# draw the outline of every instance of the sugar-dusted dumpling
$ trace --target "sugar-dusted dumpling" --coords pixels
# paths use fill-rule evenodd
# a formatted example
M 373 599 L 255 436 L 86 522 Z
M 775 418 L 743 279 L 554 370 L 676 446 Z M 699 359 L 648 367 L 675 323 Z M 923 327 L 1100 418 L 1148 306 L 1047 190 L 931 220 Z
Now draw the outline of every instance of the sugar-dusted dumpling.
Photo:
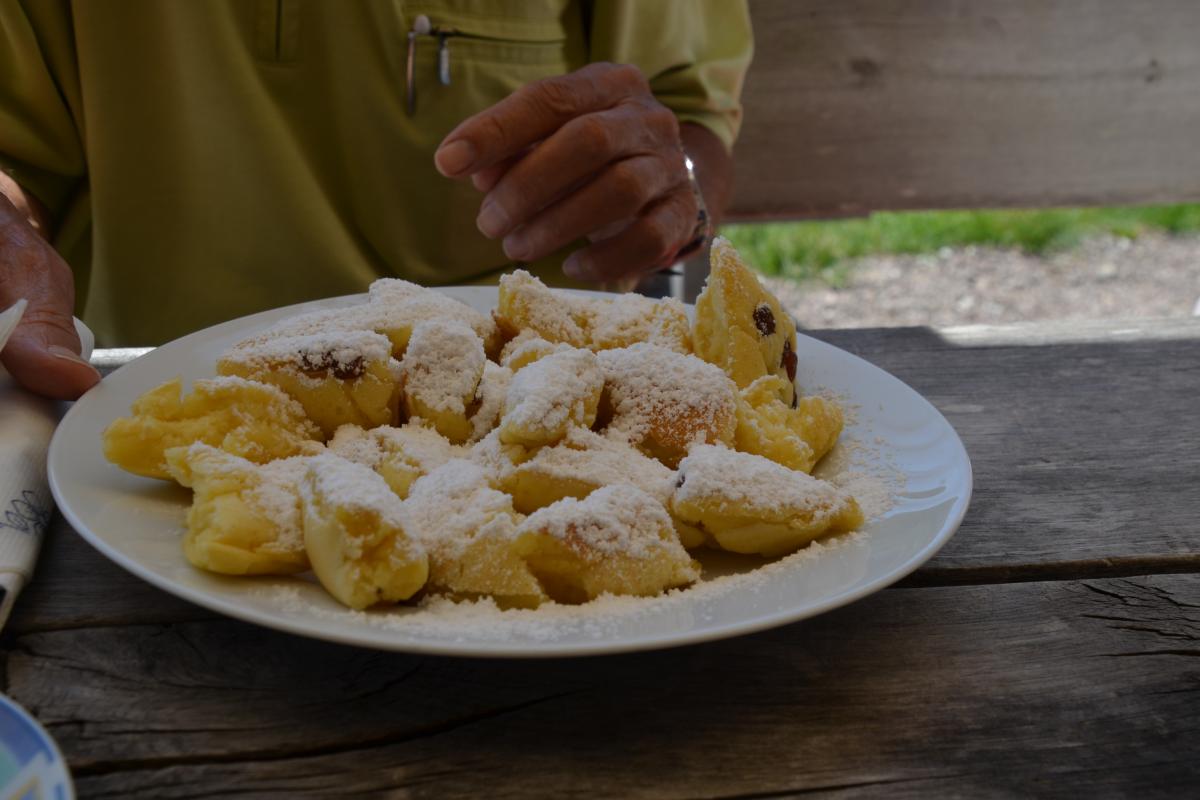
M 675 466 L 694 443 L 732 442 L 736 424 L 737 397 L 735 387 L 722 370 L 693 356 L 645 343 L 625 348 L 604 351 L 597 355 L 604 373 L 606 403 L 601 417 L 610 435 L 623 438 L 669 466 Z
M 197 444 L 169 449 L 166 453 L 167 471 L 182 486 L 193 488 L 193 501 L 186 518 L 187 530 L 183 538 L 183 549 L 188 561 L 196 567 L 221 574 L 236 575 L 290 574 L 307 570 L 310 564 L 305 550 L 298 487 L 307 469 L 308 457 L 293 457 L 259 465 L 206 444 Z
M 353 609 L 362 609 L 382 603 L 395 603 L 409 598 L 424 586 L 429 570 L 424 548 L 410 535 L 401 500 L 391 491 L 381 477 L 366 467 L 328 453 L 309 459 L 299 491 L 303 512 L 304 543 L 314 573 L 327 592 L 340 602 Z
M 460 456 L 462 448 L 453 445 L 435 430 L 421 425 L 407 424 L 401 427 L 383 426 L 368 430 L 352 425 L 342 426 L 328 443 L 328 449 L 340 457 L 367 466 L 379 474 L 398 497 L 405 498 L 414 482 L 451 459 Z
M 676 522 L 686 529 L 705 534 L 717 547 L 734 552 L 778 556 L 794 551 L 825 534 L 854 530 L 863 523 L 863 514 L 854 498 L 834 485 L 782 466 L 761 456 L 737 452 L 721 446 L 699 445 L 680 463 L 677 481 L 670 507 Z
M 493 596 L 501 607 L 533 607 L 547 599 L 542 587 L 515 550 L 515 537 L 518 518 L 507 495 L 490 487 L 482 467 L 469 461 L 455 458 L 416 481 L 404 505 L 414 533 L 427 549 L 430 561 L 429 590 L 464 597 Z
M 320 453 L 321 430 L 306 417 L 302 406 L 277 387 L 236 377 L 221 377 L 195 381 L 191 394 L 182 395 L 182 381 L 178 377 L 143 394 L 131 406 L 132 417 L 116 419 L 103 433 L 104 454 L 108 460 L 132 473 L 155 478 L 169 478 L 164 452 L 169 449 L 201 442 L 257 463 L 303 454 Z
M 550 354 L 525 367 L 515 374 L 509 386 L 504 411 L 499 428 L 500 440 L 506 444 L 518 444 L 528 447 L 548 444 L 558 441 L 574 426 L 590 427 L 595 420 L 604 380 L 596 355 L 587 350 L 573 349 Z
M 729 241 L 718 236 L 711 249 L 711 271 L 704 289 L 696 300 L 693 346 L 698 356 L 724 369 L 741 390 L 762 376 L 775 375 L 784 380 L 776 386 L 781 401 L 791 407 L 795 396 L 794 384 L 797 367 L 795 323 L 779 302 L 761 283 L 755 273 L 744 264 Z
M 788 468 L 808 473 L 835 445 L 843 427 L 843 413 L 835 403 L 818 396 L 797 396 L 794 407 L 787 406 L 779 399 L 782 379 L 776 376 L 763 376 L 742 390 L 738 407 L 735 440 L 736 449 L 768 458 Z
M 518 550 L 547 593 L 558 602 L 581 603 L 605 594 L 651 596 L 672 588 L 689 585 L 700 578 L 699 568 L 680 543 L 669 516 L 659 501 L 642 490 L 624 484 L 601 488 L 580 501 L 569 497 L 531 514 L 518 527 Z
M 638 487 L 665 504 L 670 496 L 674 476 L 671 470 L 625 442 L 605 437 L 585 428 L 572 428 L 560 443 L 540 449 L 528 459 L 515 466 L 507 483 L 515 508 L 520 512 L 528 514 L 567 497 L 582 499 L 606 485 L 625 484 Z
M 592 310 L 579 296 L 554 291 L 547 287 L 537 278 L 526 271 L 519 269 L 500 277 L 495 316 L 503 334 L 511 339 L 523 331 L 531 331 L 546 341 L 567 344 L 577 348 L 588 347 Z
M 422 322 L 414 327 L 401 365 L 404 384 L 403 393 L 405 412 L 410 417 L 419 417 L 431 424 L 437 431 L 454 443 L 463 443 L 471 437 L 473 428 L 470 418 L 475 410 L 476 395 L 487 361 L 482 342 L 470 328 L 458 322 L 437 320 Z
M 399 363 L 391 357 L 391 344 L 385 336 L 368 331 L 334 331 L 329 333 L 248 340 L 223 354 L 217 364 L 218 372 L 276 385 L 300 403 L 308 417 L 329 437 L 342 424 L 353 424 L 369 427 L 396 422 L 399 399 Z
M 599 351 L 647 342 L 683 353 L 691 352 L 691 329 L 684 306 L 675 299 L 653 299 L 634 294 L 625 294 L 615 299 L 584 296 L 547 287 L 537 278 L 522 270 L 517 270 L 500 278 L 497 321 L 508 336 L 533 335 L 546 341 Z

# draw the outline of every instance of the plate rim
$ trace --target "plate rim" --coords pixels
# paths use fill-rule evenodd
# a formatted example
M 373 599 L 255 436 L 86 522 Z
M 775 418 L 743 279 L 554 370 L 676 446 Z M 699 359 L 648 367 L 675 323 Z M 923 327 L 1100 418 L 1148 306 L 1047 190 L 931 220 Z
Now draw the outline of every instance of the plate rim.
M 540 641 L 513 645 L 507 642 L 407 639 L 403 635 L 364 640 L 361 627 L 347 628 L 346 634 L 306 627 L 302 622 L 280 615 L 264 619 L 262 614 L 200 588 L 185 586 L 155 572 L 90 530 L 67 500 L 56 465 L 63 456 L 66 423 L 76 415 L 90 391 L 73 404 L 56 427 L 47 454 L 47 478 L 56 505 L 74 532 L 113 563 L 162 591 L 213 612 L 251 624 L 295 635 L 339 644 L 391 652 L 471 658 L 564 658 L 659 650 L 742 636 L 794 623 L 846 606 L 902 580 L 936 555 L 957 532 L 974 496 L 973 464 L 959 434 L 934 404 L 899 377 L 855 354 L 797 330 L 797 335 L 820 348 L 828 348 L 887 376 L 906 388 L 949 432 L 953 449 L 963 463 L 962 486 L 940 531 L 911 556 L 890 571 L 852 590 L 836 593 L 808 606 L 788 609 L 714 627 L 619 641 L 560 643 Z M 211 333 L 214 328 L 241 323 L 258 316 L 329 303 L 348 302 L 367 295 L 355 293 L 269 309 L 204 328 L 162 345 L 174 344 Z M 105 376 L 105 381 L 137 361 L 153 355 L 157 347 Z M 489 286 L 472 287 L 427 287 L 453 297 L 446 289 L 495 289 Z M 615 297 L 615 293 L 569 290 L 574 294 Z

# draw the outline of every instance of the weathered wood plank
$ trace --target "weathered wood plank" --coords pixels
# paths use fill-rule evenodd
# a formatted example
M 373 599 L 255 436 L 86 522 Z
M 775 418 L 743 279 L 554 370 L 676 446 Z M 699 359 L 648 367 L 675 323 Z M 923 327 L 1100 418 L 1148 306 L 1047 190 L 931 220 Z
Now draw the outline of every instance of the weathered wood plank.
M 960 532 L 935 559 L 911 578 L 908 585 L 934 585 L 1200 571 L 1200 495 L 1194 488 L 1200 469 L 1200 422 L 1200 320 L 1167 322 L 992 326 L 938 330 L 920 328 L 814 332 L 817 337 L 871 360 L 909 383 L 938 406 L 961 434 L 974 463 L 976 492 Z M 36 579 L 19 601 L 11 626 L 24 631 L 105 623 L 158 622 L 205 618 L 207 613 L 152 588 L 104 560 L 60 522 L 51 530 Z
M 528 663 L 417 658 L 319 644 L 229 621 L 49 632 L 19 636 L 8 645 L 6 690 L 44 722 L 63 747 L 85 797 L 308 796 L 343 795 L 461 797 L 485 795 L 738 797 L 825 791 L 842 796 L 956 794 L 971 796 L 1076 796 L 1084 788 L 1108 796 L 1185 796 L 1200 787 L 1200 762 L 1195 757 L 1200 693 L 1200 576 L 1186 576 L 889 591 L 814 620 L 750 637 L 671 651 L 595 659 Z
M 1114 204 L 1194 200 L 1200 198 L 1200 148 L 1195 148 L 1195 131 L 1200 128 L 1200 50 L 1195 45 L 1195 31 L 1200 28 L 1200 4 L 1187 0 L 1122 3 L 1109 0 L 1012 0 L 1002 3 L 966 3 L 955 0 L 802 0 L 751 0 L 757 52 L 744 90 L 745 124 L 735 152 L 738 177 L 732 215 L 743 218 L 850 215 L 877 209 Z
M 1171 324 L 1114 322 L 1051 326 L 1025 325 L 938 331 L 922 328 L 816 332 L 815 336 L 879 364 L 929 398 L 958 430 L 972 459 L 976 489 L 968 515 L 959 533 L 916 579 L 929 582 L 975 582 L 1056 577 L 1075 575 L 1127 574 L 1135 569 L 1180 571 L 1200 567 L 1200 494 L 1196 490 L 1200 454 L 1200 320 Z

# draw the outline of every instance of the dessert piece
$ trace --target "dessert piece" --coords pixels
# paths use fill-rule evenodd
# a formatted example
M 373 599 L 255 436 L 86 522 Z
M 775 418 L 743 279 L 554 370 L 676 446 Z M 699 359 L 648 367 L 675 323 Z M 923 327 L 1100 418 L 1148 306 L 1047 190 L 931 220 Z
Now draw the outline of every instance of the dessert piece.
M 863 515 L 855 499 L 832 484 L 789 469 L 760 456 L 738 452 L 719 446 L 699 445 L 681 462 L 670 509 L 677 523 L 691 535 L 703 532 L 717 547 L 734 552 L 778 556 L 794 551 L 825 534 L 853 530 L 863 523 Z
M 605 395 L 601 424 L 607 423 L 607 433 L 633 444 L 673 468 L 694 443 L 732 443 L 736 424 L 737 393 L 731 381 L 720 369 L 693 356 L 677 353 L 655 345 L 640 343 L 627 348 L 603 351 L 597 356 L 604 373 Z
M 541 448 L 530 458 L 515 466 L 507 483 L 515 509 L 528 514 L 568 497 L 582 499 L 606 485 L 625 484 L 638 487 L 665 504 L 671 493 L 674 476 L 671 470 L 623 441 L 607 438 L 585 428 L 571 428 L 564 439 L 553 446 Z
M 650 343 L 684 354 L 692 353 L 690 323 L 683 305 L 673 298 L 653 299 L 638 294 L 628 293 L 614 299 L 590 299 L 592 312 L 588 346 L 595 351 L 626 347 L 642 342 Z
M 737 450 L 763 456 L 791 469 L 810 473 L 817 462 L 829 452 L 835 444 L 843 427 L 843 413 L 836 404 L 817 396 L 797 396 L 794 407 L 790 408 L 779 400 L 781 377 L 764 375 L 742 390 L 737 413 L 737 425 L 734 441 Z
M 180 484 L 193 489 L 193 501 L 186 518 L 187 529 L 182 542 L 185 556 L 192 565 L 212 572 L 230 575 L 279 575 L 305 571 L 310 567 L 304 544 L 298 486 L 307 470 L 308 457 L 293 457 L 259 465 L 206 444 L 198 443 L 189 446 L 172 448 L 166 451 L 167 472 Z
M 307 415 L 329 437 L 343 423 L 369 427 L 395 423 L 399 399 L 399 364 L 391 356 L 391 344 L 385 336 L 367 331 L 335 331 L 328 333 L 254 340 L 239 344 L 221 356 L 217 364 L 218 374 L 238 376 L 275 385 L 299 402 Z
M 463 443 L 474 433 L 470 417 L 473 412 L 478 387 L 483 375 L 486 358 L 482 342 L 470 328 L 456 322 L 439 320 L 422 322 L 414 327 L 401 366 L 404 383 L 403 395 L 405 410 L 409 417 L 419 417 L 428 422 L 440 433 L 454 443 Z
M 414 533 L 424 545 L 429 556 L 428 590 L 469 598 L 491 595 L 501 607 L 535 607 L 547 598 L 541 587 L 515 549 L 515 536 L 518 518 L 507 495 L 491 488 L 480 465 L 455 458 L 414 483 L 405 506 Z
M 483 374 L 477 389 L 472 406 L 474 410 L 470 417 L 472 431 L 467 441 L 472 444 L 480 441 L 497 427 L 504 410 L 509 388 L 513 377 L 513 370 L 490 361 L 485 363 Z
M 395 603 L 409 598 L 424 586 L 428 573 L 428 560 L 423 547 L 410 537 L 401 502 L 378 474 L 366 467 L 327 453 L 310 459 L 299 490 L 303 511 L 304 544 L 314 573 L 327 592 L 344 605 L 359 610 L 381 603 Z
M 493 430 L 480 441 L 471 446 L 467 454 L 467 459 L 482 469 L 490 485 L 497 490 L 511 494 L 512 483 L 517 466 L 527 460 L 534 451 L 517 444 L 507 444 L 500 439 L 500 429 Z
M 515 373 L 537 360 L 553 353 L 573 349 L 571 345 L 560 343 L 553 343 L 542 338 L 531 330 L 523 330 L 517 336 L 505 344 L 500 353 L 500 363 Z
M 414 481 L 452 459 L 459 456 L 461 448 L 454 446 L 436 431 L 418 424 L 407 424 L 401 427 L 384 426 L 368 430 L 352 425 L 341 426 L 328 444 L 328 449 L 338 456 L 370 468 L 380 475 L 399 498 L 406 498 Z
M 601 488 L 580 501 L 569 497 L 531 514 L 518 527 L 517 549 L 550 597 L 561 603 L 582 603 L 604 594 L 652 596 L 671 588 L 688 585 L 699 579 L 701 570 L 680 544 L 670 517 L 656 498 L 632 486 L 618 485 Z
M 440 292 L 398 279 L 383 278 L 373 282 L 369 288 L 369 301 L 366 306 L 375 317 L 376 323 L 375 329 L 389 337 L 393 344 L 395 357 L 400 358 L 406 350 L 409 336 L 418 324 L 429 321 L 456 321 L 471 328 L 480 339 L 488 356 L 495 356 L 499 351 L 502 341 L 499 329 L 491 316 L 480 312 L 466 304 Z
M 699 357 L 724 369 L 740 390 L 765 375 L 775 375 L 783 379 L 777 386 L 780 400 L 790 407 L 796 397 L 794 386 L 797 368 L 795 323 L 778 301 L 760 282 L 754 272 L 743 263 L 729 241 L 718 236 L 711 249 L 711 271 L 705 287 L 696 301 L 693 347 Z
M 127 471 L 148 477 L 166 479 L 170 478 L 164 454 L 167 449 L 202 442 L 257 463 L 303 454 L 314 454 L 321 451 L 321 431 L 306 417 L 302 406 L 277 387 L 236 377 L 197 379 L 190 394 L 182 397 L 182 381 L 177 377 L 140 396 L 131 407 L 132 417 L 116 419 L 102 434 L 105 458 Z
M 691 353 L 691 336 L 690 325 L 683 305 L 674 299 L 657 300 L 634 294 L 626 294 L 617 299 L 593 298 L 551 289 L 525 271 L 517 270 L 501 278 L 496 319 L 506 336 L 534 335 L 552 343 L 562 343 L 595 351 L 629 346 L 639 342 L 649 342 L 683 353 Z
M 371 285 L 367 301 L 336 308 L 308 312 L 283 319 L 261 332 L 238 343 L 237 347 L 255 346 L 271 339 L 326 334 L 337 331 L 373 332 L 386 336 L 391 342 L 393 357 L 402 359 L 414 326 L 425 321 L 453 320 L 470 327 L 482 340 L 488 353 L 493 355 L 499 351 L 501 341 L 498 329 L 490 315 L 481 313 L 464 303 L 440 292 L 398 279 L 379 279 Z
M 604 380 L 596 355 L 587 350 L 574 349 L 553 353 L 530 364 L 515 374 L 509 386 L 504 413 L 499 426 L 499 438 L 505 444 L 517 444 L 528 447 L 550 444 L 561 439 L 572 426 L 590 427 L 595 420 Z
M 519 269 L 501 277 L 499 283 L 498 305 L 494 315 L 501 332 L 510 340 L 522 331 L 530 330 L 549 342 L 566 344 L 579 348 L 587 347 L 589 339 L 588 331 L 592 310 L 582 297 L 551 290 L 530 273 Z

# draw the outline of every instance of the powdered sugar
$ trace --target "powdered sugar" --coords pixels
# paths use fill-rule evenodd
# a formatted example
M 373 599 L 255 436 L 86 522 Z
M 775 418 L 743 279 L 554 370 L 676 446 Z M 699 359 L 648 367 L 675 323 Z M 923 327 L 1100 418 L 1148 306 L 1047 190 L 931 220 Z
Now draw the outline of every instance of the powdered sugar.
M 437 412 L 464 415 L 483 374 L 486 357 L 482 342 L 472 330 L 461 323 L 432 320 L 419 323 L 414 327 L 402 363 L 406 396 L 420 406 Z
M 517 469 L 553 479 L 579 481 L 594 485 L 612 485 L 625 484 L 638 487 L 665 504 L 673 488 L 674 473 L 658 461 L 648 457 L 623 441 L 609 439 L 583 427 L 573 427 L 559 444 L 541 449 Z
M 679 478 L 674 495 L 674 501 L 708 505 L 716 502 L 722 512 L 744 517 L 781 519 L 800 513 L 826 512 L 842 507 L 847 501 L 847 495 L 832 484 L 782 466 L 761 456 L 738 452 L 721 446 L 697 444 L 679 464 Z
M 475 409 L 470 418 L 472 433 L 468 441 L 472 443 L 480 441 L 497 426 L 502 415 L 508 392 L 513 376 L 512 370 L 489 361 L 484 366 L 484 371 L 475 395 Z
M 561 434 L 571 422 L 584 423 L 585 408 L 590 401 L 593 408 L 603 386 L 604 379 L 594 354 L 586 350 L 572 349 L 553 353 L 529 365 L 516 374 L 510 383 L 501 426 L 502 436 L 505 440 L 520 441 L 526 438 L 552 439 Z M 510 439 L 509 432 L 515 437 Z
M 680 427 L 684 421 L 694 430 L 701 433 L 732 424 L 736 406 L 735 387 L 722 370 L 694 356 L 681 354 L 652 344 L 639 343 L 629 347 L 603 351 L 598 356 L 613 409 L 610 430 L 625 436 L 629 441 L 639 441 L 654 427 Z
M 545 534 L 566 542 L 581 556 L 589 560 L 601 560 L 607 555 L 620 555 L 637 558 L 661 557 L 672 545 L 682 551 L 674 536 L 673 523 L 660 502 L 642 490 L 627 484 L 602 487 L 583 500 L 566 498 L 533 513 L 518 528 L 518 535 L 529 533 Z
M 471 540 L 495 518 L 501 516 L 512 519 L 514 515 L 510 496 L 491 488 L 485 472 L 479 465 L 463 459 L 452 459 L 416 481 L 404 503 L 405 510 L 412 522 L 411 532 L 426 545 L 432 557 L 451 558 L 461 554 Z
M 391 346 L 388 338 L 369 331 L 335 331 L 296 336 L 287 336 L 243 342 L 225 353 L 219 361 L 219 368 L 240 367 L 254 374 L 277 370 L 285 370 L 302 378 L 319 379 L 328 375 L 341 380 L 353 380 L 362 376 L 371 362 L 391 362 Z
M 386 525 L 402 529 L 409 528 L 403 510 L 402 503 L 379 475 L 366 466 L 349 461 L 333 453 L 325 453 L 308 459 L 308 479 L 300 483 L 299 494 L 306 503 L 315 501 L 335 504 L 340 508 L 376 515 Z

